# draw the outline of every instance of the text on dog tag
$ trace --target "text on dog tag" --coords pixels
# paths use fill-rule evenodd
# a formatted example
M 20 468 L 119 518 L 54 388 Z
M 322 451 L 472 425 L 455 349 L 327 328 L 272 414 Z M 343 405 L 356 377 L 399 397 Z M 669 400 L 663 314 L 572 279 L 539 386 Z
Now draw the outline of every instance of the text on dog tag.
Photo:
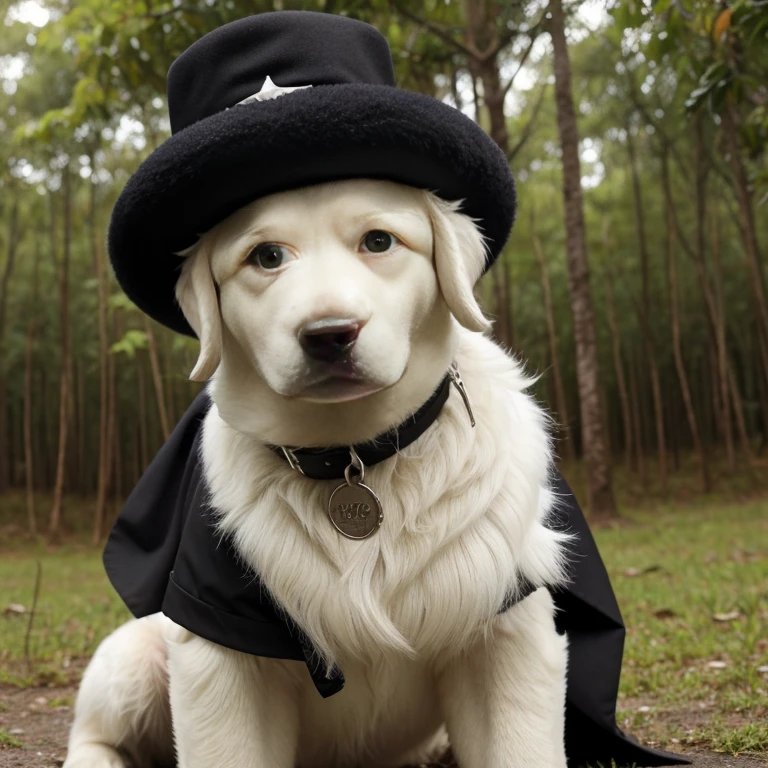
M 335 528 L 343 535 L 352 539 L 362 539 L 368 537 L 378 529 L 381 524 L 383 517 L 381 504 L 377 496 L 370 488 L 359 482 L 345 483 L 334 489 L 329 501 L 329 517 Z

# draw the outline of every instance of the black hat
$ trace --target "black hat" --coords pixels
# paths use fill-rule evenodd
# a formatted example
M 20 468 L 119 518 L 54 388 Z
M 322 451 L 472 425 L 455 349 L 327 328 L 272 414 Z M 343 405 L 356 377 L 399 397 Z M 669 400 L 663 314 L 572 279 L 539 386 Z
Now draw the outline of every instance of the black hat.
M 478 220 L 489 244 L 488 269 L 505 244 L 514 219 L 516 191 L 504 152 L 471 119 L 438 99 L 396 88 L 389 44 L 373 26 L 346 17 L 305 11 L 263 13 L 227 24 L 198 40 L 173 63 L 168 74 L 168 102 L 173 135 L 147 157 L 126 185 L 113 210 L 109 233 L 109 252 L 116 277 L 129 298 L 154 319 L 178 332 L 194 335 L 175 300 L 175 286 L 183 259 L 175 254 L 194 244 L 200 235 L 250 201 L 267 194 L 326 181 L 353 178 L 381 178 L 431 190 L 447 200 L 465 200 L 462 211 Z

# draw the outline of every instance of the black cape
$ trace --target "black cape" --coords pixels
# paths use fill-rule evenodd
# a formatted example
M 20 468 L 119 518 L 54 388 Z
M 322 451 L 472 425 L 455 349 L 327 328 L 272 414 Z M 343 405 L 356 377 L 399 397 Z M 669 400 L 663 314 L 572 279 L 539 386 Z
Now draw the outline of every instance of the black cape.
M 193 402 L 128 499 L 111 532 L 104 553 L 104 566 L 113 585 L 135 617 L 161 612 L 199 636 L 235 650 L 260 656 L 305 661 L 320 695 L 329 696 L 341 689 L 344 681 L 340 669 L 327 678 L 317 662 L 310 640 L 285 616 L 253 573 L 238 558 L 231 543 L 216 534 L 207 513 L 207 490 L 199 457 L 200 425 L 210 406 L 209 394 L 202 392 Z M 569 658 L 566 715 L 566 749 L 570 767 L 614 761 L 620 766 L 659 766 L 689 763 L 686 759 L 639 745 L 616 726 L 615 713 L 625 631 L 624 625 L 604 566 L 583 515 L 567 483 L 558 475 L 556 490 L 563 500 L 553 524 L 577 535 L 569 587 L 551 591 L 558 609 L 557 628 L 569 636 Z

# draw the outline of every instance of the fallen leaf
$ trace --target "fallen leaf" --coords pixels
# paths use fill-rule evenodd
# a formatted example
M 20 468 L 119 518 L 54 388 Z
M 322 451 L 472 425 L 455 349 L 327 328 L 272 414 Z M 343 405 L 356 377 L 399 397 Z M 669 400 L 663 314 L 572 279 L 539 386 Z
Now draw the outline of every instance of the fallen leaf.
M 725 8 L 718 16 L 713 26 L 712 35 L 713 40 L 716 44 L 721 42 L 722 37 L 728 30 L 731 25 L 731 17 L 733 12 L 731 8 Z
M 5 615 L 23 615 L 28 611 L 24 605 L 17 603 L 10 603 L 4 611 Z
M 719 660 L 714 660 L 707 663 L 707 667 L 713 669 L 723 669 L 727 667 L 727 662 Z
M 628 577 L 635 577 L 643 575 L 660 570 L 661 570 L 661 566 L 657 565 L 651 565 L 643 568 L 630 567 L 624 570 L 624 575 Z
M 757 672 L 763 674 L 768 674 L 768 665 L 762 665 L 757 667 Z
M 652 614 L 657 618 L 662 619 L 666 619 L 673 618 L 677 615 L 674 611 L 670 609 L 665 608 L 656 611 Z
M 750 562 L 756 559 L 756 553 L 754 551 L 750 550 L 737 549 L 732 552 L 730 559 L 734 562 L 741 564 Z
M 730 622 L 735 620 L 741 617 L 740 611 L 736 610 L 731 612 L 723 613 L 716 613 L 713 615 L 713 619 L 718 622 Z

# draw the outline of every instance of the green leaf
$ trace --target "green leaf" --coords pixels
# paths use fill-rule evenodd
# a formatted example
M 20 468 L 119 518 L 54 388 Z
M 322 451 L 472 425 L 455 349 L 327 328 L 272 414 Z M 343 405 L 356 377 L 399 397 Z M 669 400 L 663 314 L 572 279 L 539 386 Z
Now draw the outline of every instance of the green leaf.
M 113 344 L 110 348 L 111 354 L 125 354 L 128 358 L 133 359 L 137 351 L 147 347 L 147 334 L 143 331 L 133 329 L 126 332 L 123 338 Z

